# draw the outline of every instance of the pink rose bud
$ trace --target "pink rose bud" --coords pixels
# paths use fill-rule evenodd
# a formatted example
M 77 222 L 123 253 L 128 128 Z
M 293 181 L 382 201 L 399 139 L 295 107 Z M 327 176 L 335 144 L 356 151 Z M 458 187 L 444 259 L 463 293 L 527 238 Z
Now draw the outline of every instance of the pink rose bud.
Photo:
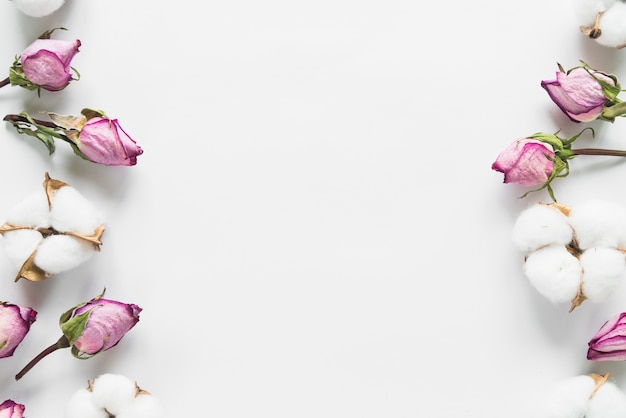
M 499 154 L 496 160 L 492 165 L 492 169 L 504 174 L 504 183 L 514 183 L 531 187 L 541 185 L 548 181 L 553 171 L 555 156 L 553 147 L 549 144 L 536 139 L 528 138 L 523 138 L 515 141 Z
M 137 157 L 143 153 L 142 149 L 122 128 L 117 119 L 108 118 L 102 111 L 84 108 L 79 116 L 61 115 L 51 112 L 47 114 L 52 122 L 32 118 L 26 113 L 5 115 L 4 120 L 13 124 L 19 133 L 29 135 L 39 139 L 48 149 L 50 155 L 55 152 L 55 139 L 61 139 L 70 144 L 76 154 L 82 158 L 92 162 L 110 166 L 134 166 L 137 162 Z
M 12 400 L 8 399 L 10 400 L 6 400 L 0 404 L 0 418 L 22 418 L 25 409 L 24 405 L 16 403 Z
M 50 39 L 50 35 L 56 29 L 52 29 L 30 44 L 15 61 L 10 71 L 9 79 L 10 85 L 17 85 L 32 90 L 38 90 L 42 88 L 49 91 L 56 91 L 63 90 L 73 80 L 78 80 L 78 73 L 71 66 L 72 59 L 79 51 L 81 44 L 80 40 L 69 41 Z M 0 86 L 7 84 L 6 79 Z
M 565 72 L 560 65 L 555 80 L 543 80 L 541 84 L 555 104 L 574 122 L 588 122 L 598 119 L 612 121 L 617 117 L 626 113 L 626 109 L 617 98 L 621 88 L 616 77 L 590 68 L 586 65 L 573 68 Z
M 137 164 L 137 156 L 144 152 L 136 143 L 122 128 L 116 119 L 109 119 L 106 117 L 95 117 L 88 120 L 82 127 L 75 143 L 79 150 L 87 160 L 97 163 L 112 166 L 131 166 Z
M 31 324 L 36 321 L 37 312 L 31 308 L 27 307 L 22 307 L 5 302 L 0 302 L 0 358 L 12 356 L 15 350 L 29 332 Z
M 59 321 L 63 336 L 56 342 L 46 348 L 34 358 L 15 376 L 16 381 L 21 378 L 41 360 L 49 354 L 59 349 L 71 347 L 72 356 L 81 359 L 88 359 L 99 353 L 116 346 L 125 334 L 137 324 L 142 308 L 134 304 L 129 304 L 103 298 L 103 293 L 87 302 L 79 304 L 62 314 Z
M 139 320 L 139 314 L 142 310 L 139 306 L 102 298 L 99 296 L 86 303 L 79 305 L 63 315 L 60 321 L 62 331 L 72 347 L 73 354 L 79 358 L 88 358 L 114 347 L 129 330 L 133 328 Z
M 594 361 L 601 361 L 605 360 L 618 361 L 622 361 L 626 360 L 626 311 L 614 316 L 602 326 L 593 338 L 589 341 L 588 346 L 587 359 Z

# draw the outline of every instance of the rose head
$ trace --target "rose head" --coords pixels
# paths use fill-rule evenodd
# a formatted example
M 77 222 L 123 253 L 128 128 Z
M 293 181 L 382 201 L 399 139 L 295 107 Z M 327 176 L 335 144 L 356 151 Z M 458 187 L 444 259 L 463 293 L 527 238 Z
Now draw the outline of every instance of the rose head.
M 6 400 L 0 404 L 0 418 L 22 418 L 25 409 L 24 405 L 16 403 L 10 399 Z
M 22 307 L 5 302 L 0 302 L 0 358 L 12 356 L 15 350 L 29 331 L 31 324 L 36 321 L 37 312 L 29 307 Z
M 64 335 L 67 339 L 72 348 L 72 353 L 79 358 L 88 358 L 114 347 L 129 330 L 133 328 L 139 320 L 139 314 L 142 310 L 139 306 L 102 298 L 99 296 L 86 303 L 81 304 L 71 309 L 61 316 L 60 325 Z
M 25 77 L 33 84 L 49 91 L 56 91 L 64 89 L 74 77 L 70 71 L 70 65 L 73 58 L 79 51 L 81 44 L 80 40 L 69 41 L 46 39 L 37 39 L 27 47 L 21 55 L 20 61 Z
M 137 164 L 137 156 L 142 154 L 143 151 L 130 136 L 129 137 L 119 124 L 117 119 L 109 119 L 105 117 L 95 117 L 87 121 L 82 127 L 77 139 L 76 144 L 81 153 L 90 161 L 111 166 L 117 165 L 130 166 Z
M 552 175 L 554 164 L 555 155 L 553 147 L 549 144 L 532 138 L 523 138 L 515 141 L 504 150 L 500 154 L 492 165 L 492 169 L 504 174 L 504 183 L 514 183 L 531 187 L 540 185 L 546 183 Z
M 626 360 L 626 312 L 616 315 L 604 324 L 592 339 L 588 343 L 587 359 L 594 361 L 612 360 L 613 361 L 622 361 Z

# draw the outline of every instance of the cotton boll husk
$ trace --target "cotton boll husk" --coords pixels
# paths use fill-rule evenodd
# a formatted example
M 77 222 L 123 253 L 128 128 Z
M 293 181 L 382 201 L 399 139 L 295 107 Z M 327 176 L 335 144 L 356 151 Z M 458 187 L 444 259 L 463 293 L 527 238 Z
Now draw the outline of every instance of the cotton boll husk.
M 48 227 L 50 224 L 49 207 L 45 193 L 38 192 L 31 195 L 10 209 L 6 217 L 6 222 L 14 226 Z
M 28 259 L 44 239 L 42 235 L 38 231 L 27 229 L 22 230 L 9 231 L 4 233 L 1 241 L 0 241 L 7 257 L 14 262 L 16 266 L 20 267 Z
M 543 204 L 536 204 L 521 212 L 515 222 L 513 230 L 513 242 L 519 249 L 525 252 L 531 251 L 548 244 L 568 244 L 572 239 L 573 235 L 573 231 L 565 215 L 557 209 Z
M 614 5 L 618 0 L 575 0 L 572 2 L 574 15 L 579 25 L 584 26 L 589 26 L 593 24 L 598 13 L 605 11 Z
M 113 415 L 117 416 L 123 409 L 134 401 L 137 390 L 136 383 L 122 375 L 112 374 L 103 374 L 94 380 L 92 386 L 92 401 L 95 406 L 101 408 L 105 408 Z
M 554 303 L 560 303 L 570 301 L 577 295 L 582 277 L 582 269 L 579 260 L 568 252 L 564 246 L 560 245 L 550 245 L 535 251 L 528 255 L 524 264 L 524 272 L 533 286 L 544 296 Z
M 538 418 L 580 418 L 585 417 L 589 403 L 589 397 L 595 387 L 595 381 L 590 376 L 582 375 L 566 379 L 558 383 L 547 392 L 545 393 L 543 401 L 539 407 L 539 411 Z
M 64 418 L 108 418 L 109 414 L 102 408 L 98 408 L 93 404 L 91 396 L 92 394 L 87 388 L 81 389 L 74 393 L 66 405 L 65 409 Z
M 102 215 L 89 200 L 86 199 L 82 194 L 72 187 L 66 185 L 55 192 L 50 211 L 50 221 L 52 226 L 57 230 L 61 232 L 75 232 L 81 234 L 88 235 L 94 233 L 99 226 L 103 223 Z
M 53 13 L 59 9 L 65 2 L 65 0 L 11 0 L 17 9 L 29 16 L 36 17 L 41 17 L 49 15 Z
M 164 410 L 158 399 L 151 395 L 147 394 L 141 394 L 136 397 L 133 402 L 123 408 L 116 416 L 116 418 L 165 418 Z
M 621 251 L 612 248 L 596 247 L 584 251 L 580 258 L 580 263 L 584 272 L 582 292 L 591 302 L 598 302 L 606 300 L 621 284 L 626 266 L 626 260 L 625 256 Z
M 597 200 L 591 200 L 572 208 L 569 217 L 569 221 L 575 232 L 579 248 L 584 249 L 601 246 L 606 247 L 618 247 L 619 244 L 626 241 L 626 211 L 622 206 L 609 202 Z
M 96 251 L 93 243 L 70 236 L 66 235 L 53 235 L 46 238 L 40 245 L 34 259 L 35 264 L 43 270 L 51 274 L 56 274 L 76 267 L 89 259 Z
M 622 47 L 626 45 L 626 3 L 618 0 L 614 5 L 607 10 L 601 17 L 599 23 L 599 27 L 601 30 L 601 35 L 595 39 L 598 44 L 610 47 Z
M 622 418 L 626 417 L 626 396 L 619 389 L 616 385 L 610 382 L 605 382 L 596 392 L 589 402 L 588 410 L 584 418 Z

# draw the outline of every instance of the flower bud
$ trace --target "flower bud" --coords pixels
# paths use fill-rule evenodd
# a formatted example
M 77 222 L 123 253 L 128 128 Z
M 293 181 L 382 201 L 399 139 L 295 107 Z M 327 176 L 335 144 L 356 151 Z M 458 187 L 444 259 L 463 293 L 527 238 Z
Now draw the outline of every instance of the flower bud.
M 33 17 L 42 17 L 50 15 L 62 7 L 66 0 L 11 0 L 15 7 L 19 10 L 26 15 Z
M 0 404 L 0 418 L 22 418 L 24 415 L 25 406 L 21 404 L 16 403 L 12 400 L 8 399 L 10 400 L 6 400 Z
M 71 347 L 72 356 L 81 359 L 88 359 L 99 353 L 107 350 L 117 345 L 121 339 L 139 320 L 139 313 L 143 310 L 139 306 L 103 298 L 104 292 L 89 301 L 75 306 L 61 315 L 59 323 L 63 335 L 54 343 L 47 347 L 34 358 L 15 376 L 16 381 L 20 379 L 40 361 L 46 356 L 59 349 Z
M 504 174 L 504 183 L 514 183 L 531 187 L 540 185 L 548 181 L 552 173 L 554 165 L 555 154 L 552 146 L 539 140 L 528 138 L 523 138 L 517 140 L 511 144 L 502 152 L 498 156 L 491 168 Z
M 36 321 L 37 312 L 29 307 L 23 307 L 5 302 L 0 302 L 0 358 L 12 356 L 15 350 L 29 332 L 31 324 Z
M 138 156 L 144 153 L 142 149 L 122 128 L 117 119 L 108 118 L 102 111 L 84 108 L 79 116 L 61 115 L 51 112 L 47 114 L 53 122 L 34 119 L 24 112 L 17 115 L 6 115 L 4 120 L 13 124 L 19 133 L 31 135 L 45 144 L 51 155 L 55 150 L 55 138 L 68 142 L 77 156 L 95 163 L 112 166 L 131 166 L 136 165 Z
M 69 310 L 61 316 L 60 321 L 61 330 L 71 346 L 73 354 L 78 358 L 88 358 L 114 347 L 129 330 L 133 328 L 139 320 L 139 314 L 142 310 L 139 306 L 102 298 L 102 294 L 88 302 L 79 305 Z
M 615 315 L 603 325 L 589 342 L 588 345 L 587 359 L 594 361 L 601 361 L 605 360 L 616 361 L 622 361 L 626 360 L 626 312 Z
M 560 71 L 556 72 L 556 78 L 552 80 L 543 80 L 541 84 L 555 104 L 574 122 L 588 122 L 598 119 L 604 119 L 603 114 L 604 108 L 613 105 L 620 88 L 615 77 L 592 69 L 584 65 L 570 69 L 566 72 L 559 66 Z
M 11 85 L 17 85 L 32 90 L 38 90 L 42 88 L 49 91 L 56 91 L 63 90 L 73 80 L 78 80 L 78 74 L 73 74 L 71 64 L 74 57 L 79 51 L 81 44 L 80 40 L 69 41 L 50 39 L 50 35 L 56 29 L 52 29 L 30 44 L 14 62 L 10 70 L 9 78 Z

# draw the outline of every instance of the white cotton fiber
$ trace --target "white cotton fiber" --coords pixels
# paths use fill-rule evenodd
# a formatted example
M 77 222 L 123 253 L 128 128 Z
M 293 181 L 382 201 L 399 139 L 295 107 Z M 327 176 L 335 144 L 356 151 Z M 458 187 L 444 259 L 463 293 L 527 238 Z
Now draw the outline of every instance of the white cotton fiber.
M 584 418 L 588 408 L 589 398 L 595 387 L 595 381 L 590 376 L 582 375 L 563 380 L 545 393 L 544 400 L 538 408 L 540 412 L 535 418 Z
M 52 226 L 59 232 L 67 232 L 69 231 L 85 235 L 93 234 L 96 230 L 103 222 L 102 215 L 91 202 L 86 199 L 82 194 L 72 187 L 66 185 L 55 192 L 50 211 L 50 221 Z
M 626 45 L 626 4 L 622 1 L 618 1 L 604 13 L 601 18 L 599 24 L 601 31 L 601 35 L 595 39 L 598 44 L 610 47 L 622 47 Z
M 67 235 L 54 235 L 46 238 L 40 245 L 34 259 L 36 265 L 45 271 L 51 274 L 56 274 L 76 267 L 90 258 L 96 251 L 95 247 L 92 243 Z
M 23 13 L 29 16 L 34 17 L 41 17 L 49 15 L 53 13 L 59 9 L 65 2 L 65 0 L 11 0 L 15 7 Z
M 17 267 L 21 267 L 24 263 L 34 252 L 43 240 L 43 236 L 38 232 L 34 230 L 25 229 L 25 230 L 6 231 L 0 241 L 7 257 L 14 262 Z
M 589 402 L 588 411 L 584 418 L 622 418 L 626 417 L 626 397 L 623 392 L 621 392 L 615 384 L 607 381 L 601 386 L 599 388 Z
M 116 416 L 128 405 L 134 401 L 137 390 L 135 382 L 121 375 L 113 374 L 103 374 L 94 380 L 92 386 L 92 401 L 95 406 L 100 408 L 104 408 L 112 414 Z
M 579 260 L 568 252 L 564 246 L 560 245 L 550 245 L 535 251 L 528 255 L 524 264 L 524 272 L 533 286 L 544 296 L 554 303 L 560 303 L 570 301 L 578 294 L 580 283 L 582 276 L 582 269 Z
M 158 399 L 151 395 L 143 394 L 136 397 L 133 402 L 123 408 L 116 416 L 116 418 L 165 418 L 164 410 Z
M 104 409 L 95 407 L 92 402 L 91 397 L 91 393 L 87 388 L 81 389 L 74 393 L 66 405 L 65 410 L 64 418 L 109 418 L 109 414 Z
M 14 226 L 23 226 L 46 227 L 50 226 L 49 213 L 49 208 L 46 194 L 41 192 L 32 194 L 9 210 L 6 216 L 6 222 Z
M 528 252 L 534 250 L 542 246 L 550 244 L 567 244 L 572 240 L 573 232 L 569 224 L 566 216 L 559 210 L 544 204 L 535 204 L 521 212 L 516 221 L 513 228 L 513 242 L 521 251 Z
M 574 15 L 578 24 L 581 26 L 589 26 L 593 25 L 597 14 L 600 12 L 604 12 L 620 0 L 573 0 L 572 2 Z
M 624 254 L 620 251 L 615 249 L 602 247 L 596 247 L 584 251 L 580 258 L 580 263 L 584 272 L 583 277 L 583 293 L 590 301 L 595 302 L 604 301 L 610 295 L 620 286 L 626 266 L 626 259 Z
M 584 250 L 588 248 L 601 246 L 608 247 L 618 247 L 620 243 L 626 242 L 626 212 L 625 208 L 619 205 L 609 202 L 597 200 L 590 200 L 572 208 L 569 216 L 569 220 L 575 232 L 577 241 L 580 248 Z

